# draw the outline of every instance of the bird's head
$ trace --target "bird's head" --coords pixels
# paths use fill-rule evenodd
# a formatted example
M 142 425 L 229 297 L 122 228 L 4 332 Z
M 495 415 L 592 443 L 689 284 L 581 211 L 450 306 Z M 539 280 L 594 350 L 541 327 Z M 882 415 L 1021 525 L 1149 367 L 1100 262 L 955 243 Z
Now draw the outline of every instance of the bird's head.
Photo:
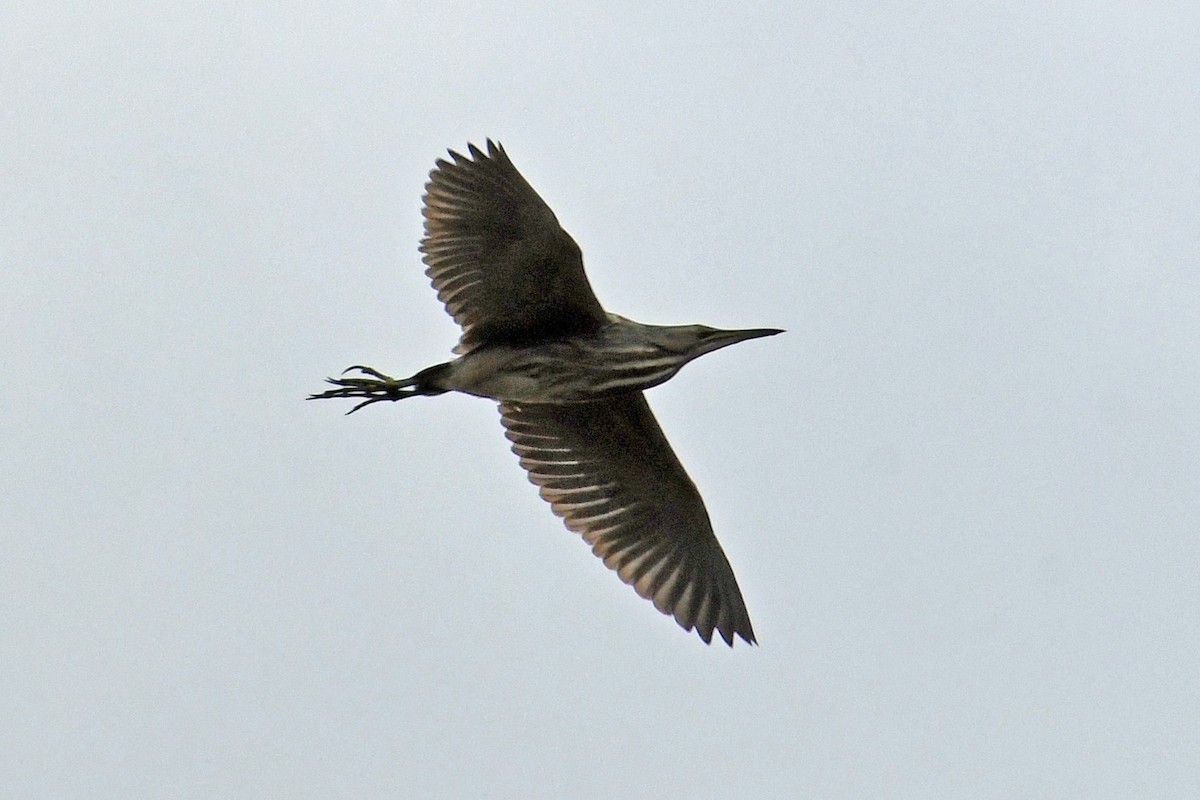
M 682 326 L 666 326 L 658 329 L 662 334 L 659 344 L 676 352 L 690 360 L 721 348 L 747 340 L 775 335 L 784 332 L 780 329 L 767 328 L 761 329 L 745 329 L 725 330 L 702 325 L 684 325 Z

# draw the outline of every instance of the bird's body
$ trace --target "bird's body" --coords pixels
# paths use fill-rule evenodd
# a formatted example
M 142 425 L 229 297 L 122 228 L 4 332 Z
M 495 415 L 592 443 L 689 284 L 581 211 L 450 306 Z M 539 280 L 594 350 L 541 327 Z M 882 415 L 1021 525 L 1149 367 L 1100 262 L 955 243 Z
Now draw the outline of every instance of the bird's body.
M 737 340 L 762 335 L 756 331 L 722 331 L 702 326 L 648 326 L 611 314 L 609 323 L 596 332 L 526 344 L 491 343 L 473 350 L 444 365 L 424 383 L 429 390 L 455 391 L 496 400 L 532 403 L 571 403 L 588 402 L 635 390 L 651 388 L 673 377 L 684 364 L 701 354 L 689 346 L 700 336 L 706 336 L 719 347 L 729 343 L 730 333 Z
M 736 342 L 779 333 L 778 329 L 721 330 L 698 325 L 670 326 L 644 325 L 604 311 L 588 285 L 579 249 L 500 147 L 489 141 L 487 154 L 470 145 L 471 159 L 450 151 L 454 163 L 438 160 L 425 196 L 426 235 L 421 246 L 437 294 L 464 331 L 455 352 L 460 356 L 399 381 L 367 367 L 355 367 L 366 376 L 329 379 L 336 387 L 313 398 L 346 397 L 362 400 L 352 411 L 374 402 L 456 391 L 499 401 L 503 424 L 523 467 L 568 528 L 581 534 L 610 568 L 662 611 L 709 642 L 715 629 L 731 645 L 735 634 L 753 644 L 754 636 L 735 577 L 716 539 L 700 496 L 655 421 L 641 391 L 666 381 L 691 359 Z

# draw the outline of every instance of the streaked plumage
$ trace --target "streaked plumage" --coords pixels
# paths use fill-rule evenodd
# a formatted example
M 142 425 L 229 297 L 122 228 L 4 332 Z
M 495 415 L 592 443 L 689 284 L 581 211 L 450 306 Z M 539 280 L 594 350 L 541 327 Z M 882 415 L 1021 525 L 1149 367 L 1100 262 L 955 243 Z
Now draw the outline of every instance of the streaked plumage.
M 659 609 L 709 643 L 715 630 L 731 646 L 735 635 L 752 644 L 756 640 L 735 576 L 713 532 L 702 500 L 655 420 L 641 391 L 671 378 L 687 361 L 729 344 L 780 332 L 775 329 L 726 331 L 700 326 L 650 326 L 604 312 L 588 283 L 578 246 L 498 145 L 488 140 L 486 153 L 470 144 L 468 157 L 450 151 L 451 161 L 439 159 L 426 186 L 424 260 L 436 294 L 463 329 L 454 360 L 428 368 L 405 380 L 395 380 L 368 367 L 356 367 L 365 377 L 329 379 L 337 387 L 312 397 L 362 399 L 352 412 L 373 402 L 458 391 L 499 400 L 502 421 L 522 466 L 569 529 L 581 535 L 605 564 Z

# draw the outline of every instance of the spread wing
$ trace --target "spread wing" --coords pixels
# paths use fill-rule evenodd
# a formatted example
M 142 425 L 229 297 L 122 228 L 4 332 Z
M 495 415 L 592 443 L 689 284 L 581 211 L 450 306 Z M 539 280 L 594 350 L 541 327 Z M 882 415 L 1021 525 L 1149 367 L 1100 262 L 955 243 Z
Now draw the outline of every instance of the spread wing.
M 608 321 L 585 275 L 580 248 L 560 226 L 553 212 L 512 164 L 502 147 L 488 140 L 486 153 L 469 144 L 470 159 L 450 150 L 451 162 L 439 158 L 427 184 L 424 199 L 425 234 L 420 249 L 434 288 L 449 313 L 464 330 L 456 351 L 463 354 L 486 342 L 526 343 L 540 339 L 594 332 Z
M 730 646 L 735 634 L 751 644 L 756 640 L 735 576 L 715 536 L 700 495 L 670 447 L 641 392 L 634 392 L 595 402 L 568 404 L 541 404 L 501 403 L 502 421 L 522 466 L 569 529 L 582 535 L 598 556 L 641 596 L 652 601 L 661 612 L 672 615 L 685 630 L 694 629 L 707 644 L 715 629 Z

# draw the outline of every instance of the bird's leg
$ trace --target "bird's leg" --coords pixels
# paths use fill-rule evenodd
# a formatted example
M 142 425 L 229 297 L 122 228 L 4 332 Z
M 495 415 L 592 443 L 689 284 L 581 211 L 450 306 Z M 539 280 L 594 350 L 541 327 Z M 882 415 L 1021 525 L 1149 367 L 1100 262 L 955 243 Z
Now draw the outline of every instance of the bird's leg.
M 346 414 L 350 414 L 374 402 L 387 401 L 396 401 L 409 397 L 431 393 L 421 385 L 421 373 L 408 379 L 398 380 L 369 367 L 361 365 L 354 365 L 342 372 L 343 376 L 352 371 L 356 371 L 370 377 L 349 377 L 327 378 L 326 382 L 336 387 L 317 394 L 310 395 L 307 399 L 350 398 L 364 398 Z
M 354 365 L 344 370 L 342 375 L 352 371 L 357 371 L 386 382 L 398 382 L 393 378 L 380 372 L 374 368 L 362 365 Z

